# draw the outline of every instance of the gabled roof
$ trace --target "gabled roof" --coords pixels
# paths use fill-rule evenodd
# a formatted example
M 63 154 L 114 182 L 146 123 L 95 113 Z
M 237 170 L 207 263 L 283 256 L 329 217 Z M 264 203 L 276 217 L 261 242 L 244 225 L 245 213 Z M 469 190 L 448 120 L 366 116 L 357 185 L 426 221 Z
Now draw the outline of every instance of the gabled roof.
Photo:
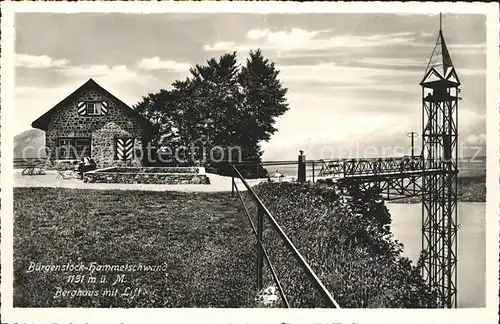
M 443 36 L 442 30 L 440 30 L 438 37 L 429 61 L 423 78 L 421 84 L 432 82 L 437 82 L 442 80 L 446 80 L 451 83 L 455 83 L 459 85 L 460 83 L 452 62 L 445 40 Z
M 139 124 L 147 131 L 153 131 L 153 126 L 148 120 L 115 96 L 101 86 L 91 78 L 81 86 L 72 93 L 62 100 L 52 108 L 37 119 L 32 123 L 32 127 L 44 130 L 47 130 L 47 127 L 54 114 L 64 107 L 67 104 L 74 100 L 78 93 L 86 89 L 97 89 L 103 92 L 120 105 L 124 107 L 123 112 L 131 117 L 136 119 Z

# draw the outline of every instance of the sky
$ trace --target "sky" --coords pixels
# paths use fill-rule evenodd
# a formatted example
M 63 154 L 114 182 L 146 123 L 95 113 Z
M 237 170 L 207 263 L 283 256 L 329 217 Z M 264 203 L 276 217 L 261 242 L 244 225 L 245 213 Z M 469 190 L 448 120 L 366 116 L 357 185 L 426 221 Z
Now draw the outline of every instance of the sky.
M 438 35 L 440 15 L 380 14 L 250 14 L 245 13 L 135 14 L 114 14 L 81 13 L 77 14 L 17 13 L 16 18 L 16 93 L 15 97 L 16 125 L 19 132 L 30 129 L 33 121 L 91 78 L 130 106 L 141 100 L 142 96 L 170 88 L 173 81 L 188 77 L 190 67 L 228 52 L 237 51 L 239 60 L 243 65 L 250 50 L 261 49 L 264 55 L 276 64 L 282 84 L 288 89 L 287 98 L 290 110 L 276 120 L 277 131 L 268 143 L 262 143 L 264 160 L 295 160 L 299 150 L 305 150 L 307 157 L 316 159 L 381 154 L 382 150 L 409 149 L 410 141 L 406 133 L 413 131 L 420 134 L 422 129 L 421 81 Z M 486 20 L 484 15 L 450 15 L 443 15 L 443 34 L 462 85 L 459 118 L 460 144 L 469 155 L 486 143 Z M 420 146 L 420 137 L 416 137 L 416 146 Z

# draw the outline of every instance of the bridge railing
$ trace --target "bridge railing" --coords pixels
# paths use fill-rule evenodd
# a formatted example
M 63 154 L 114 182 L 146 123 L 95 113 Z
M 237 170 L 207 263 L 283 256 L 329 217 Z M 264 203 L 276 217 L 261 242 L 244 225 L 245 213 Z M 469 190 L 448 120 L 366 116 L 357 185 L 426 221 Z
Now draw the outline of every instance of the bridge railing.
M 349 159 L 321 160 L 321 166 L 318 175 L 319 177 L 328 176 L 346 177 L 354 175 L 375 175 L 391 173 L 402 173 L 421 170 L 424 168 L 424 160 L 419 156 L 415 157 L 395 157 L 385 158 L 365 159 L 367 158 Z
M 297 160 L 293 161 L 289 160 L 285 160 L 281 161 L 268 161 L 256 162 L 252 161 L 236 162 L 231 163 L 231 165 L 236 166 L 247 181 L 253 181 L 256 179 L 274 181 L 298 181 L 298 171 L 300 164 Z M 321 176 L 320 173 L 325 160 L 306 160 L 304 162 L 305 180 L 314 182 Z M 246 177 L 244 172 L 241 170 L 252 171 L 252 177 Z
M 369 159 L 365 158 L 337 159 L 323 160 L 306 160 L 303 162 L 304 174 L 304 180 L 314 182 L 319 179 L 324 178 L 340 178 L 359 175 L 381 175 L 393 173 L 401 174 L 414 172 L 423 170 L 425 162 L 425 169 L 435 168 L 439 161 L 425 161 L 419 156 L 414 157 L 400 157 L 378 158 Z M 231 163 L 240 170 L 251 171 L 252 175 L 251 178 L 256 179 L 274 181 L 297 181 L 299 177 L 300 162 L 296 161 L 269 161 L 257 162 L 250 161 L 246 162 Z
M 290 308 L 291 302 L 286 293 L 286 289 L 281 280 L 270 256 L 272 252 L 266 244 L 266 237 L 265 232 L 272 231 L 274 235 L 277 235 L 283 246 L 295 260 L 298 267 L 300 267 L 307 277 L 310 284 L 322 298 L 323 302 L 327 307 L 340 308 L 339 305 L 303 256 L 292 242 L 275 218 L 263 203 L 239 171 L 237 167 L 233 166 L 235 176 L 232 180 L 233 194 L 237 195 L 242 205 L 256 239 L 256 247 L 257 251 L 256 264 L 256 287 L 259 292 L 264 287 L 264 263 L 266 264 L 273 282 L 277 289 L 283 303 L 285 307 Z M 243 185 L 246 190 L 248 199 L 244 199 L 234 179 L 238 179 Z M 258 215 L 252 215 L 252 211 L 255 213 Z

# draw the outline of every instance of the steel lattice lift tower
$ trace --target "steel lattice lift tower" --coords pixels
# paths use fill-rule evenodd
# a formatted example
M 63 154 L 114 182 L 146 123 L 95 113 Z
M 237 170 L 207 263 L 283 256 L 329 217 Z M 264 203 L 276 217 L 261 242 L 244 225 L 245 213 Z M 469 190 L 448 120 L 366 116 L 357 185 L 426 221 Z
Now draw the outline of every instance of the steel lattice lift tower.
M 460 82 L 449 54 L 440 25 L 439 34 L 423 78 L 420 84 L 422 88 L 422 151 L 418 156 L 368 159 L 340 159 L 323 162 L 319 176 L 335 176 L 338 183 L 342 186 L 356 186 L 364 190 L 375 187 L 381 191 L 381 197 L 388 200 L 419 196 L 422 200 L 422 225 L 423 277 L 436 293 L 439 306 L 451 308 L 456 307 L 457 299 L 457 199 L 458 175 L 458 107 Z
M 457 202 L 458 172 L 458 107 L 460 82 L 453 65 L 440 26 L 439 35 L 423 79 L 421 83 L 422 89 L 422 153 L 424 173 L 422 187 L 422 248 L 425 252 L 423 275 L 425 280 L 437 291 L 439 299 L 445 308 L 456 307 L 457 297 L 457 266 Z M 425 174 L 425 169 L 439 169 L 440 172 Z

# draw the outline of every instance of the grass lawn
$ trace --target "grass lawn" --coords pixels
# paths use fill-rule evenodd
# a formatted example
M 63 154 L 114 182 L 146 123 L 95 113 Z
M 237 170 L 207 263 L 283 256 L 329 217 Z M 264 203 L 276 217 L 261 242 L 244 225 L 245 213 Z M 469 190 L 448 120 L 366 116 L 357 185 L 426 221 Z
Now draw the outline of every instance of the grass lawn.
M 255 288 L 254 283 L 254 240 L 249 226 L 238 201 L 227 193 L 193 193 L 97 190 L 79 190 L 55 188 L 14 188 L 14 307 L 254 307 Z M 63 268 L 28 272 L 31 262 L 49 265 L 83 264 L 88 269 L 70 272 Z M 130 265 L 128 269 L 118 269 L 95 271 L 90 275 L 89 266 L 93 261 L 98 265 Z M 138 270 L 139 265 L 156 266 L 158 271 Z M 113 284 L 119 274 L 124 274 L 124 281 Z M 81 283 L 75 275 L 71 283 L 71 274 L 84 276 Z

